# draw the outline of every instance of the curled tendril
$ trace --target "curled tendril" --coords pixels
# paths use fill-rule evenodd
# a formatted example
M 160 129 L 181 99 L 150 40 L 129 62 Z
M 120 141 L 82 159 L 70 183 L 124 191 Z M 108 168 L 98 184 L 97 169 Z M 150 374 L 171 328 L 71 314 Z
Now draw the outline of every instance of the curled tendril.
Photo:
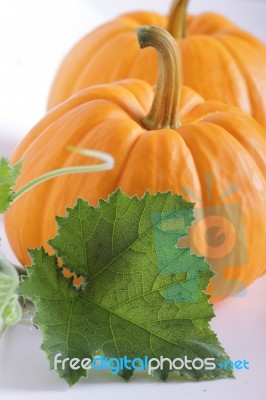
M 2 314 L 3 323 L 8 326 L 11 326 L 16 324 L 21 320 L 22 316 L 22 311 L 21 306 L 18 300 L 18 297 L 15 293 L 9 301 L 4 310 Z
M 33 188 L 42 183 L 54 178 L 65 175 L 81 173 L 100 172 L 100 171 L 111 170 L 114 166 L 114 159 L 110 154 L 99 151 L 79 148 L 72 146 L 68 146 L 68 150 L 75 153 L 89 157 L 95 158 L 104 162 L 101 164 L 93 165 L 75 166 L 62 168 L 54 170 L 50 172 L 46 173 L 31 181 L 14 193 L 12 198 L 12 202 L 16 201 L 23 195 Z
M 13 325 L 19 322 L 22 317 L 22 310 L 18 300 L 18 295 L 16 294 L 16 290 L 19 284 L 19 277 L 17 272 L 13 266 L 6 260 L 2 254 L 0 254 L 0 318 L 2 321 L 2 325 L 0 328 L 0 335 L 4 332 L 7 326 Z

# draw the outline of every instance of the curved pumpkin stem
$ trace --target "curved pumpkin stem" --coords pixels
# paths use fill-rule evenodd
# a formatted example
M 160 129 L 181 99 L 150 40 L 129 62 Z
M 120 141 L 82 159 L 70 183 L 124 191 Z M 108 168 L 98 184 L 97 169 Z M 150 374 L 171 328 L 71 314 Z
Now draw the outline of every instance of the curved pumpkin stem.
M 153 103 L 149 114 L 141 121 L 144 127 L 149 130 L 167 128 L 177 129 L 180 125 L 178 115 L 180 99 L 181 79 L 181 64 L 179 51 L 176 43 L 172 36 L 166 31 L 164 29 L 153 26 L 143 26 L 138 28 L 137 29 L 138 39 L 141 48 L 153 47 L 158 51 L 159 59 L 159 66 L 158 79 Z
M 182 39 L 186 36 L 187 32 L 186 20 L 188 3 L 189 3 L 189 0 L 174 0 L 169 15 L 167 30 L 175 39 Z

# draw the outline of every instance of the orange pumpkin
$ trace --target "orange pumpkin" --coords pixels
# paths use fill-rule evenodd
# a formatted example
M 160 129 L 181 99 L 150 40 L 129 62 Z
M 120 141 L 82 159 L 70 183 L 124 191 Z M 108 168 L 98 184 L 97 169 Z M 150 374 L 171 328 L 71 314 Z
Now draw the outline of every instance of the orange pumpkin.
M 186 9 L 188 0 L 175 0 L 169 18 L 150 12 L 138 12 L 125 14 L 112 21 L 101 26 L 85 37 L 71 50 L 62 63 L 56 76 L 50 95 L 48 108 L 50 109 L 80 90 L 95 84 L 108 83 L 127 78 L 134 78 L 143 79 L 152 84 L 156 84 L 157 70 L 157 56 L 154 49 L 146 49 L 144 53 L 140 51 L 135 35 L 135 27 L 145 24 L 167 28 L 178 42 L 182 56 L 183 68 L 183 84 L 191 87 L 207 100 L 219 100 L 239 107 L 259 121 L 262 125 L 266 126 L 266 46 L 254 37 L 236 26 L 221 15 L 210 13 L 186 17 Z
M 14 203 L 5 215 L 5 227 L 11 245 L 20 262 L 25 265 L 30 262 L 26 249 L 43 246 L 50 251 L 47 241 L 55 235 L 57 230 L 55 215 L 65 215 L 66 206 L 73 206 L 79 196 L 86 199 L 95 206 L 100 198 L 105 199 L 119 187 L 127 194 L 141 196 L 148 190 L 153 193 L 169 191 L 180 194 L 187 186 L 202 200 L 203 224 L 197 227 L 197 237 L 203 237 L 209 229 L 209 206 L 213 204 L 204 187 L 204 174 L 211 172 L 213 177 L 212 197 L 223 207 L 223 222 L 219 222 L 220 229 L 225 230 L 228 223 L 232 225 L 236 217 L 232 204 L 241 205 L 245 232 L 241 233 L 240 241 L 246 240 L 248 259 L 240 266 L 242 246 L 235 246 L 234 256 L 228 255 L 228 264 L 221 272 L 219 264 L 214 263 L 214 268 L 217 272 L 216 284 L 208 289 L 215 301 L 238 291 L 255 280 L 265 272 L 265 260 L 266 224 L 265 220 L 266 200 L 266 132 L 257 122 L 234 107 L 215 101 L 205 101 L 191 89 L 180 86 L 180 59 L 175 41 L 166 31 L 155 27 L 141 27 L 139 31 L 139 40 L 142 47 L 152 46 L 156 48 L 160 58 L 159 78 L 155 94 L 152 86 L 141 80 L 127 80 L 85 89 L 53 110 L 38 123 L 14 152 L 11 162 L 15 163 L 23 157 L 24 162 L 22 173 L 17 183 L 16 190 L 46 172 L 64 166 L 76 166 L 85 162 L 82 156 L 68 151 L 68 145 L 98 150 L 111 154 L 115 160 L 114 170 L 83 175 L 70 175 L 58 178 L 37 186 Z M 201 254 L 213 257 L 205 242 L 199 250 Z M 237 192 L 224 195 L 233 182 L 239 186 Z M 234 230 L 242 230 L 239 215 Z

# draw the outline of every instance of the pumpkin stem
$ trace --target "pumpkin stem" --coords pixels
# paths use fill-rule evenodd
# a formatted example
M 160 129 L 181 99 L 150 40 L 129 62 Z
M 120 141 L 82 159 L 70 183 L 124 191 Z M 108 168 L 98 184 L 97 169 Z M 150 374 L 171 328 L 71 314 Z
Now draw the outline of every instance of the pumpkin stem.
M 189 0 L 174 0 L 169 14 L 168 25 L 167 29 L 170 34 L 176 39 L 182 39 L 186 37 L 187 31 L 186 21 L 187 11 L 188 4 Z
M 148 130 L 154 130 L 165 128 L 177 129 L 180 125 L 178 114 L 180 100 L 181 64 L 179 51 L 176 43 L 172 36 L 166 31 L 164 29 L 153 26 L 143 26 L 138 28 L 137 29 L 138 39 L 141 48 L 145 48 L 150 46 L 155 48 L 158 52 L 159 58 L 159 66 L 158 79 L 153 103 L 149 113 L 142 121 L 143 126 Z
M 108 154 L 103 152 L 84 149 L 77 148 L 69 145 L 69 150 L 77 153 L 83 155 L 100 159 L 105 163 L 91 166 L 83 166 L 67 167 L 59 169 L 54 170 L 44 174 L 34 179 L 21 188 L 17 191 L 15 193 L 12 198 L 12 203 L 17 200 L 23 195 L 38 185 L 47 181 L 54 178 L 64 175 L 82 173 L 102 171 L 109 170 L 113 168 L 114 164 L 114 160 L 112 156 Z

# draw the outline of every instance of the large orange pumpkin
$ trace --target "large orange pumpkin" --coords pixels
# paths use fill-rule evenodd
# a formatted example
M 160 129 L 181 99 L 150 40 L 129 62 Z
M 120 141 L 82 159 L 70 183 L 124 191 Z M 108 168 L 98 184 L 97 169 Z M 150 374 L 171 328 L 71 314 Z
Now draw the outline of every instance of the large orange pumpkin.
M 152 84 L 156 84 L 157 70 L 157 56 L 154 49 L 146 49 L 144 53 L 140 51 L 135 35 L 135 28 L 143 24 L 154 25 L 168 29 L 178 42 L 182 56 L 183 68 L 183 84 L 189 86 L 195 90 L 207 100 L 219 100 L 239 107 L 259 121 L 262 125 L 266 126 L 266 46 L 254 37 L 239 28 L 222 16 L 214 13 L 206 13 L 196 16 L 189 16 L 186 20 L 186 7 L 189 0 L 175 0 L 169 18 L 150 12 L 138 12 L 125 14 L 116 19 L 101 26 L 82 39 L 70 52 L 61 64 L 53 85 L 49 100 L 49 109 L 61 102 L 80 90 L 94 84 L 107 83 L 126 78 L 134 78 L 143 79 Z
M 84 164 L 83 156 L 68 152 L 68 145 L 98 150 L 111 154 L 115 160 L 115 167 L 112 171 L 61 177 L 37 186 L 14 203 L 5 215 L 5 227 L 11 246 L 22 264 L 29 264 L 29 259 L 26 249 L 43 246 L 50 251 L 47 241 L 55 235 L 57 230 L 55 215 L 65 215 L 66 206 L 73 206 L 79 196 L 86 199 L 95 206 L 100 198 L 105 199 L 119 187 L 127 194 L 142 196 L 148 189 L 153 193 L 169 191 L 180 194 L 187 186 L 201 201 L 202 217 L 201 224 L 196 226 L 195 247 L 212 262 L 217 273 L 217 283 L 208 289 L 215 300 L 236 292 L 253 281 L 265 272 L 266 213 L 266 132 L 257 122 L 234 107 L 215 101 L 204 101 L 198 94 L 186 87 L 180 88 L 180 60 L 176 43 L 166 31 L 155 27 L 143 27 L 138 30 L 141 47 L 153 46 L 157 49 L 160 59 L 159 78 L 155 94 L 152 86 L 141 80 L 127 80 L 111 84 L 101 85 L 85 89 L 53 110 L 36 125 L 12 155 L 12 164 L 23 158 L 23 171 L 16 185 L 17 190 L 34 178 L 48 171 L 64 166 Z M 240 243 L 235 245 L 232 252 L 227 252 L 226 265 L 221 269 L 216 257 L 211 253 L 207 243 L 197 246 L 198 239 L 204 237 L 209 230 L 217 227 L 226 233 L 228 223 L 230 237 L 233 224 Z M 223 207 L 218 222 L 211 226 L 209 208 L 218 198 L 218 205 Z M 212 199 L 204 186 L 205 173 L 211 173 L 213 178 Z M 227 190 L 234 183 L 238 185 L 238 190 L 233 193 Z M 242 215 L 236 212 L 235 206 L 242 207 Z M 243 244 L 248 257 L 243 261 Z M 217 216 L 214 210 L 214 220 Z

